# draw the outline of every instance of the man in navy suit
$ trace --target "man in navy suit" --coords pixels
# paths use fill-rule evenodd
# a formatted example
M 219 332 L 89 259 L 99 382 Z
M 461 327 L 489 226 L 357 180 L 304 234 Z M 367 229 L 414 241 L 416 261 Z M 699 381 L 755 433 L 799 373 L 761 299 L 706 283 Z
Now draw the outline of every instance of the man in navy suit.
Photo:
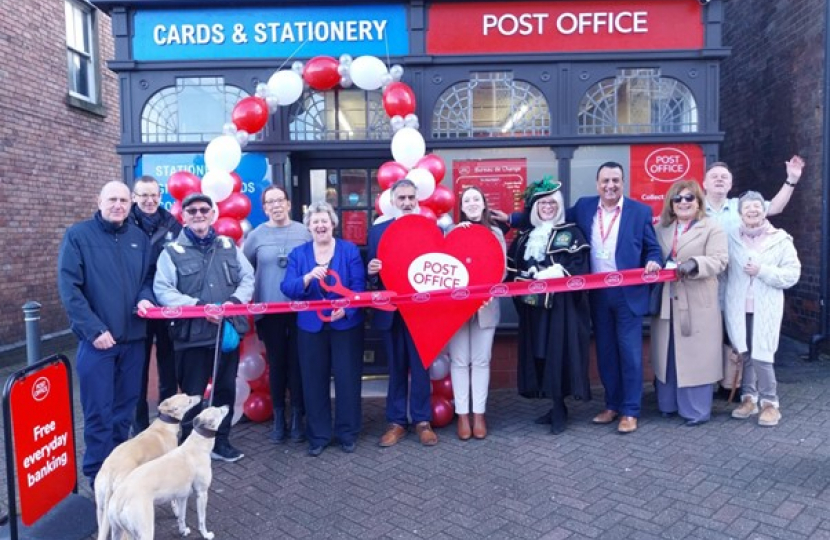
M 372 327 L 380 331 L 389 366 L 389 380 L 386 409 L 388 426 L 379 443 L 382 448 L 396 445 L 408 432 L 407 406 L 421 444 L 432 447 L 439 441 L 431 426 L 430 379 L 428 371 L 423 365 L 412 338 L 399 311 L 390 312 L 374 310 Z M 369 232 L 368 245 L 368 279 L 371 289 L 384 289 L 379 275 L 383 262 L 377 258 L 378 246 L 382 235 L 394 220 L 389 220 L 372 227 Z M 406 178 L 396 182 L 391 189 L 393 204 L 403 216 L 418 213 L 417 189 L 414 183 Z
M 635 432 L 640 411 L 643 382 L 642 355 L 642 318 L 647 314 L 649 290 L 647 285 L 600 289 L 591 292 L 591 308 L 597 352 L 598 369 L 605 390 L 606 409 L 592 419 L 595 424 L 610 424 L 619 417 L 618 432 L 625 433 Z M 582 197 L 566 213 L 567 221 L 576 223 L 591 243 L 591 268 L 594 273 L 614 271 L 645 267 L 646 272 L 657 272 L 661 267 L 661 252 L 652 224 L 652 212 L 648 206 L 623 196 L 624 174 L 622 164 L 607 161 L 599 167 L 597 174 L 597 197 Z

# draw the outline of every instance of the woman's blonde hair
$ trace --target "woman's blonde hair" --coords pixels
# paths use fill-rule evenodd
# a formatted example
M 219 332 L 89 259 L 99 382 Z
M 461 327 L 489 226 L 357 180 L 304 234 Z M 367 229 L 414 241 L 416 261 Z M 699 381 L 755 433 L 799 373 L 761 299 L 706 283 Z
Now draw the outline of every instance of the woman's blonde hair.
M 673 208 L 673 203 L 672 198 L 678 195 L 684 190 L 689 190 L 695 197 L 698 203 L 698 211 L 695 219 L 700 220 L 706 216 L 705 209 L 705 204 L 703 191 L 699 183 L 695 180 L 678 180 L 671 185 L 665 196 L 663 208 L 660 217 L 660 225 L 664 227 L 671 225 L 677 218 Z

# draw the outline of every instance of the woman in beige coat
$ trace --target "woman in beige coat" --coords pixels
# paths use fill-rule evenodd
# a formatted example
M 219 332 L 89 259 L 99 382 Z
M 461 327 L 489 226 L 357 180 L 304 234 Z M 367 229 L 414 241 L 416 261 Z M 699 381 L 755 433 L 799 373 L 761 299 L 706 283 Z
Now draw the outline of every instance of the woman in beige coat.
M 726 269 L 728 258 L 726 234 L 717 223 L 706 217 L 703 192 L 698 183 L 691 180 L 683 180 L 674 183 L 667 193 L 660 223 L 656 230 L 667 268 L 677 268 L 680 281 L 664 284 L 660 311 L 651 319 L 651 358 L 656 379 L 658 406 L 663 416 L 671 416 L 677 413 L 686 420 L 686 426 L 700 425 L 710 419 L 712 404 L 712 384 L 722 379 L 722 322 L 718 299 L 718 275 Z

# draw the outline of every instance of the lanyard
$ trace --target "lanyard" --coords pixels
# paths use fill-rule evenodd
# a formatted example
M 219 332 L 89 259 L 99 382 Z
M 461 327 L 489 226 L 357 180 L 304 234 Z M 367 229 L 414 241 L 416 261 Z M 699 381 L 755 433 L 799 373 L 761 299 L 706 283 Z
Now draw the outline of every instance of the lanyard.
M 696 222 L 696 220 L 690 221 L 682 232 L 679 232 L 681 224 L 677 223 L 675 228 L 671 253 L 671 259 L 676 261 L 677 253 L 677 249 L 679 236 L 681 236 L 687 232 Z
M 615 209 L 615 212 L 610 224 L 607 233 L 604 229 L 603 214 L 605 213 L 601 205 L 598 209 L 598 222 L 600 230 L 600 234 L 601 242 L 604 248 L 605 242 L 610 234 L 617 219 L 620 214 L 621 209 L 618 205 Z

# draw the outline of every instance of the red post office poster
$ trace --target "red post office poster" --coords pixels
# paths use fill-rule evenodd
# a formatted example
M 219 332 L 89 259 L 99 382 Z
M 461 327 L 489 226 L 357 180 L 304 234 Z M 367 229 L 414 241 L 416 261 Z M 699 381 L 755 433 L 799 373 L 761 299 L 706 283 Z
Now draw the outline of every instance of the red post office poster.
M 646 204 L 652 208 L 654 222 L 658 221 L 663 208 L 665 195 L 673 182 L 683 179 L 697 180 L 702 186 L 705 169 L 705 160 L 702 148 L 695 144 L 672 144 L 668 145 L 632 145 L 630 151 L 630 197 Z
M 453 182 L 453 189 L 458 202 L 454 211 L 454 217 L 457 223 L 459 218 L 460 200 L 461 192 L 466 188 L 472 186 L 479 188 L 485 195 L 490 208 L 497 209 L 509 214 L 513 212 L 523 210 L 523 195 L 527 182 L 527 158 L 505 158 L 503 159 L 454 160 L 452 164 Z M 512 231 L 507 238 L 508 244 L 512 239 Z
M 359 246 L 367 245 L 368 229 L 368 216 L 366 211 L 360 210 L 342 211 L 342 233 L 343 239 L 350 241 Z

